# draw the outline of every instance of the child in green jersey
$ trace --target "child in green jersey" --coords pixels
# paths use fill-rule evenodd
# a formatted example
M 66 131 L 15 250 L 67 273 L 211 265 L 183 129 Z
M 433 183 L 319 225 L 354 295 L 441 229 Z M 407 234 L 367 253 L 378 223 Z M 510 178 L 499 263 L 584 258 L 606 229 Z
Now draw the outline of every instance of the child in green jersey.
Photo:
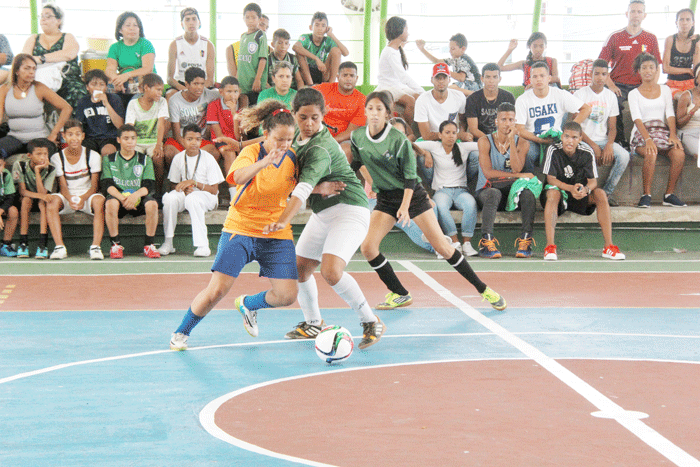
M 306 201 L 313 212 L 296 245 L 299 291 L 298 300 L 305 319 L 284 337 L 292 339 L 314 339 L 324 325 L 318 303 L 318 291 L 313 273 L 320 264 L 322 277 L 358 314 L 363 330 L 363 337 L 358 347 L 364 349 L 378 342 L 386 328 L 383 322 L 373 313 L 357 283 L 344 269 L 366 235 L 370 218 L 367 197 L 359 180 L 351 169 L 344 153 L 329 131 L 322 124 L 325 108 L 323 96 L 317 89 L 305 88 L 298 92 L 293 102 L 293 111 L 298 128 L 292 146 L 296 153 L 299 169 L 299 179 L 286 208 L 277 221 L 267 226 L 263 232 L 274 232 L 285 228 Z M 313 193 L 314 187 L 325 181 L 341 181 L 346 185 L 343 191 L 332 197 Z
M 393 227 L 397 220 L 405 225 L 413 219 L 430 243 L 441 256 L 476 288 L 479 293 L 497 310 L 506 309 L 506 302 L 500 295 L 486 286 L 473 271 L 460 251 L 450 244 L 443 234 L 424 188 L 420 185 L 416 171 L 416 159 L 409 141 L 403 134 L 388 123 L 393 102 L 389 92 L 371 92 L 367 97 L 365 107 L 367 126 L 353 131 L 351 138 L 353 160 L 352 167 L 358 168 L 363 165 L 367 168 L 373 180 L 373 189 L 377 194 L 377 205 L 371 215 L 369 231 L 361 246 L 362 253 L 389 289 L 385 302 L 378 305 L 377 309 L 391 309 L 412 304 L 412 297 L 399 280 L 389 262 L 379 251 L 380 242 Z

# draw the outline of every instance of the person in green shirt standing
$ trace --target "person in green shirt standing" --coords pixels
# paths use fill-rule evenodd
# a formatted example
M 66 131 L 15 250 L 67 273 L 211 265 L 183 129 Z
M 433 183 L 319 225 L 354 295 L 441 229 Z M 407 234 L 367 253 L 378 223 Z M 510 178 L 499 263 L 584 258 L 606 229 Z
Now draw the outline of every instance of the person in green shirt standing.
M 260 6 L 255 3 L 249 3 L 244 9 L 244 20 L 248 31 L 241 35 L 240 47 L 237 62 L 237 78 L 239 82 L 241 93 L 248 96 L 249 105 L 255 105 L 261 91 L 267 88 L 267 78 L 268 72 L 267 67 L 268 45 L 265 33 L 259 29 L 259 23 L 262 15 Z
M 370 228 L 361 246 L 362 253 L 389 290 L 384 302 L 378 305 L 377 309 L 391 309 L 412 304 L 412 297 L 399 280 L 389 262 L 379 251 L 381 241 L 397 222 L 407 225 L 412 219 L 435 249 L 456 270 L 475 287 L 480 294 L 497 310 L 506 309 L 506 302 L 502 297 L 483 283 L 469 265 L 465 257 L 444 236 L 425 190 L 420 183 L 416 170 L 416 158 L 410 142 L 404 134 L 388 123 L 393 102 L 389 92 L 375 91 L 367 96 L 365 107 L 367 126 L 354 130 L 351 136 L 352 168 L 357 170 L 364 164 L 373 180 L 373 191 L 377 193 L 377 204 L 371 215 Z
M 322 276 L 338 295 L 358 314 L 363 330 L 363 337 L 358 347 L 364 349 L 378 342 L 387 327 L 373 312 L 355 279 L 346 272 L 345 268 L 367 234 L 370 216 L 367 197 L 359 180 L 348 164 L 345 154 L 327 129 L 322 124 L 325 107 L 323 96 L 317 89 L 305 88 L 298 92 L 293 102 L 293 111 L 297 126 L 292 147 L 296 153 L 299 173 L 298 182 L 292 193 L 285 209 L 276 222 L 270 224 L 263 229 L 263 233 L 274 232 L 285 228 L 305 201 L 313 212 L 296 245 L 299 291 L 298 300 L 305 319 L 284 337 L 291 339 L 314 339 L 325 325 L 321 315 L 318 302 L 318 291 L 313 273 L 320 264 Z M 343 182 L 346 188 L 335 195 L 327 196 L 313 193 L 314 187 L 326 181 Z
M 259 102 L 269 99 L 275 99 L 283 102 L 291 111 L 292 105 L 292 101 L 297 93 L 297 91 L 291 88 L 293 65 L 286 61 L 280 61 L 275 63 L 272 76 L 274 86 L 262 91 L 258 97 Z

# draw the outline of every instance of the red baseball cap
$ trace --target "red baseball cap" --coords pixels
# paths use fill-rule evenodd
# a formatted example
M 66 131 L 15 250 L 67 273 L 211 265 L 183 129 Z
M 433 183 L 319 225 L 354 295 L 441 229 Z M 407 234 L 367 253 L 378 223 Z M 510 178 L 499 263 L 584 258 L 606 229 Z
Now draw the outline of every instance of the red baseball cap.
M 445 63 L 436 63 L 433 68 L 433 72 L 432 76 L 434 77 L 440 74 L 444 74 L 448 76 L 450 76 L 449 66 Z

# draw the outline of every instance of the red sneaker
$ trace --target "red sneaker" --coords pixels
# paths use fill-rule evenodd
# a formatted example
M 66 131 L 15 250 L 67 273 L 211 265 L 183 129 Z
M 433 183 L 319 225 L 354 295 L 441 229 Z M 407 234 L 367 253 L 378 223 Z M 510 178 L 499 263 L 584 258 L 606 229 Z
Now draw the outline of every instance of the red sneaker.
M 605 258 L 615 260 L 623 260 L 626 258 L 624 254 L 620 252 L 619 248 L 612 244 L 608 246 L 603 250 L 602 257 Z
M 118 244 L 113 244 L 110 250 L 110 258 L 113 259 L 122 259 L 123 257 L 123 250 L 124 250 L 123 246 L 122 246 Z
M 144 247 L 144 255 L 149 258 L 159 258 L 162 256 L 161 255 L 156 248 L 155 245 L 151 244 Z
M 544 260 L 551 260 L 555 261 L 559 259 L 558 258 L 556 250 L 557 249 L 556 245 L 552 244 L 553 245 L 547 245 L 544 252 Z

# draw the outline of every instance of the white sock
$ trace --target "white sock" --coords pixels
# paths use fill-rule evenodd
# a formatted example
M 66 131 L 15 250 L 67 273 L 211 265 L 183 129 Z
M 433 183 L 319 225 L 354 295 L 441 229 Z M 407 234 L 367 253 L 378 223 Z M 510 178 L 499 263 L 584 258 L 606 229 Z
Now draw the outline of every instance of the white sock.
M 235 187 L 229 187 L 229 191 L 231 200 L 235 199 L 236 189 Z
M 306 323 L 317 326 L 321 324 L 322 320 L 321 314 L 318 302 L 318 291 L 316 282 L 313 273 L 307 281 L 298 283 L 299 289 L 298 296 L 298 300 L 305 319 Z
M 174 237 L 165 237 L 165 239 L 162 245 L 165 246 L 167 245 L 168 246 L 172 247 L 173 245 L 173 241 Z
M 340 280 L 332 288 L 358 315 L 361 323 L 377 322 L 377 318 L 374 314 L 358 284 L 354 278 L 345 271 Z

